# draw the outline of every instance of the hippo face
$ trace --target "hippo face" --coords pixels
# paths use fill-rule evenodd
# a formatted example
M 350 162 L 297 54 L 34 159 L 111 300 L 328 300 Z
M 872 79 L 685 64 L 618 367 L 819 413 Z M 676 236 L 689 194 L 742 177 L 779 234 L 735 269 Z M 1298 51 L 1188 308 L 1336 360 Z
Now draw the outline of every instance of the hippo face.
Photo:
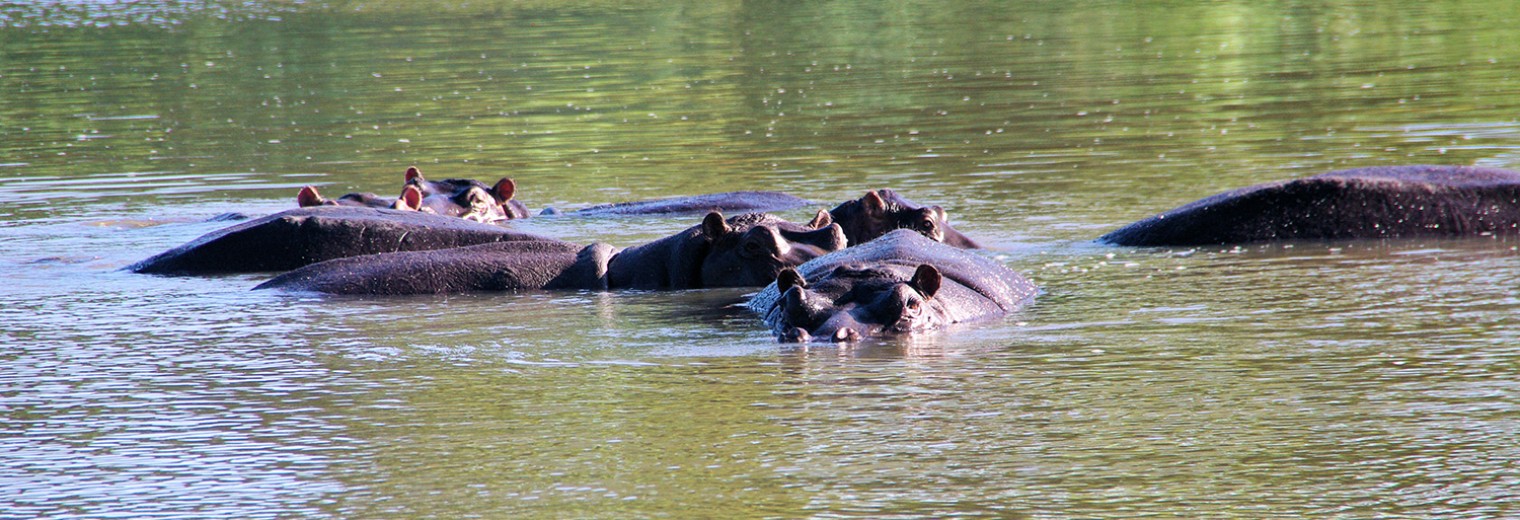
M 708 251 L 701 263 L 701 278 L 705 287 L 763 286 L 769 283 L 784 269 L 794 267 L 826 253 L 848 246 L 843 231 L 836 225 L 829 223 L 816 228 L 794 224 L 765 214 L 747 214 L 725 220 L 719 212 L 711 212 L 704 219 L 699 233 L 709 241 Z
M 304 186 L 298 193 L 297 200 L 299 207 L 328 206 L 340 206 L 386 208 L 394 207 L 396 199 L 381 197 L 373 193 L 349 193 L 334 199 L 327 199 L 320 194 L 315 186 Z
M 398 200 L 396 209 L 421 211 L 485 223 L 495 223 L 516 218 L 528 217 L 527 209 L 519 201 L 513 200 L 516 188 L 513 179 L 503 177 L 493 187 L 472 179 L 446 179 L 439 181 L 426 180 L 415 166 L 407 170 L 402 197 Z
M 774 326 L 782 342 L 807 342 L 816 338 L 837 342 L 852 342 L 871 336 L 912 334 L 941 328 L 955 321 L 944 301 L 935 298 L 943 281 L 940 271 L 932 265 L 921 264 L 909 274 L 909 267 L 893 264 L 871 266 L 851 265 L 839 266 L 810 285 L 795 269 L 784 269 L 777 278 L 777 287 L 782 294 L 777 304 Z
M 853 245 L 867 242 L 896 229 L 908 229 L 916 231 L 932 240 L 963 248 L 978 248 L 977 244 L 949 226 L 947 213 L 940 206 L 920 206 L 902 197 L 889 188 L 868 192 L 859 199 L 843 203 L 829 212 L 833 221 L 841 225 Z

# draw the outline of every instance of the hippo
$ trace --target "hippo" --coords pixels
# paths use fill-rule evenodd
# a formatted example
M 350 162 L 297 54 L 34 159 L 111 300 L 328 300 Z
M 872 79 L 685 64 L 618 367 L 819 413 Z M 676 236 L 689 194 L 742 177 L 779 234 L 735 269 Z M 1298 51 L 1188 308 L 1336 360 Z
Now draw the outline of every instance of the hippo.
M 327 199 L 320 194 L 315 186 L 308 185 L 301 188 L 297 195 L 298 207 L 331 206 L 343 206 L 381 208 L 395 208 L 398 199 L 382 197 L 371 192 L 355 193 L 349 193 L 334 199 Z
M 125 269 L 145 274 L 190 275 L 282 271 L 329 259 L 384 252 L 438 249 L 492 242 L 549 239 L 492 225 L 419 212 L 348 206 L 316 206 L 290 210 L 247 221 L 206 234 L 182 245 L 131 265 Z
M 458 292 L 548 289 L 610 290 L 615 289 L 686 289 L 710 287 L 757 286 L 769 283 L 782 270 L 847 246 L 842 230 L 833 224 L 815 230 L 765 214 L 745 214 L 726 219 L 718 212 L 709 212 L 701 224 L 653 242 L 621 250 L 599 243 L 583 247 L 554 240 L 519 241 L 426 251 L 393 253 L 338 259 L 317 263 L 274 277 L 254 289 L 276 289 L 344 294 L 437 294 Z
M 408 294 L 448 294 L 484 291 L 504 291 L 530 289 L 606 289 L 606 261 L 612 248 L 602 243 L 584 247 L 568 242 L 547 239 L 487 243 L 443 249 L 398 252 L 338 258 L 312 264 L 279 275 L 253 288 L 319 292 L 335 294 L 399 295 Z
M 403 209 L 411 209 L 486 223 L 494 223 L 513 219 L 528 218 L 530 214 L 525 205 L 514 199 L 516 184 L 511 178 L 503 177 L 490 187 L 481 181 L 470 179 L 447 179 L 432 181 L 425 179 L 417 167 L 410 167 L 406 172 L 402 200 L 407 203 Z M 414 188 L 420 196 L 420 203 L 412 204 L 407 193 Z
M 793 269 L 783 269 L 775 280 L 747 302 L 782 342 L 808 342 L 816 339 L 838 342 L 851 342 L 874 336 L 910 335 L 943 328 L 951 324 L 1000 317 L 1021 307 L 1035 297 L 1039 290 L 1031 281 L 993 259 L 935 241 L 913 230 L 897 229 L 867 243 L 818 257 Z
M 548 207 L 540 214 L 588 217 L 599 217 L 670 214 L 702 214 L 710 211 L 731 212 L 758 212 L 781 211 L 812 205 L 812 202 L 789 194 L 766 191 L 739 191 L 599 205 L 563 212 Z
M 842 226 L 851 244 L 866 243 L 892 230 L 902 228 L 915 230 L 933 240 L 964 249 L 979 249 L 980 244 L 949 226 L 947 214 L 940 206 L 922 206 L 907 199 L 890 189 L 880 189 L 866 192 L 861 198 L 844 202 L 827 212 L 827 217 L 820 212 L 818 219 L 829 219 Z
M 1378 239 L 1420 237 L 1507 236 L 1520 235 L 1520 172 L 1494 168 L 1467 166 L 1411 165 L 1371 167 L 1336 171 L 1306 178 L 1255 185 L 1211 196 L 1131 224 L 1099 237 L 1100 242 L 1124 246 L 1191 246 L 1308 239 Z

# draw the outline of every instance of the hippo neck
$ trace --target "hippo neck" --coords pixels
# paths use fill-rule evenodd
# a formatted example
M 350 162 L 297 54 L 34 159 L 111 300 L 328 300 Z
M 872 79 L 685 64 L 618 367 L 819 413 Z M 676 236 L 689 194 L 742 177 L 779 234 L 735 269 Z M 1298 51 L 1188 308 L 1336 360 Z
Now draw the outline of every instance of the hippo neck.
M 692 229 L 649 243 L 630 247 L 613 254 L 608 263 L 607 272 L 608 288 L 615 289 L 684 289 L 701 287 L 701 267 L 709 252 L 707 241 L 698 236 L 699 231 Z

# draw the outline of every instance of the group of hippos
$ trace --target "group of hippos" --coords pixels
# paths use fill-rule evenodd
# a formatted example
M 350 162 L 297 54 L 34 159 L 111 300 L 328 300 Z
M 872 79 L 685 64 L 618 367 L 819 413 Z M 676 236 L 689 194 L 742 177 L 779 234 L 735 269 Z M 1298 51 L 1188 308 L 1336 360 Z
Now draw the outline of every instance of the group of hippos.
M 545 210 L 540 214 L 591 216 L 705 213 L 700 224 L 649 243 L 621 249 L 602 243 L 581 245 L 513 230 L 502 224 L 531 215 L 515 197 L 516 184 L 505 178 L 492 185 L 469 179 L 428 180 L 415 168 L 409 168 L 398 198 L 356 193 L 329 200 L 308 185 L 297 196 L 299 207 L 218 230 L 128 267 L 138 273 L 177 275 L 284 271 L 254 289 L 388 295 L 533 290 L 688 289 L 710 287 L 764 287 L 747 302 L 781 342 L 854 341 L 873 336 L 913 334 L 963 322 L 1005 316 L 1031 301 L 1039 291 L 1033 283 L 997 260 L 975 253 L 979 243 L 952 228 L 942 207 L 920 205 L 888 189 L 870 191 L 798 225 L 764 212 L 812 206 L 807 200 L 776 192 L 735 192 L 596 206 L 569 212 Z M 1120 228 L 1097 239 L 1116 246 L 1189 246 L 1291 240 L 1429 237 L 1520 236 L 1520 172 L 1484 167 L 1418 165 L 1362 168 L 1252 186 L 1208 197 Z

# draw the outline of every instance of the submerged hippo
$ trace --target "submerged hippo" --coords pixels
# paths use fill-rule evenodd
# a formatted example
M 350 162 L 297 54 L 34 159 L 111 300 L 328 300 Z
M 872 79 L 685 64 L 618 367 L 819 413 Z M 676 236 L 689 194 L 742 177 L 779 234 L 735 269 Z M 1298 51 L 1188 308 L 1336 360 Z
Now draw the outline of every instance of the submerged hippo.
M 819 338 L 842 343 L 878 335 L 910 334 L 942 328 L 950 324 L 1003 316 L 1031 300 L 1038 291 L 1032 282 L 997 261 L 937 242 L 907 229 L 891 231 L 876 240 L 814 259 L 796 268 L 781 271 L 776 281 L 755 295 L 748 304 L 783 342 L 804 342 Z
M 827 213 L 827 218 L 841 225 L 852 245 L 868 242 L 894 229 L 912 229 L 933 240 L 957 247 L 969 249 L 981 248 L 979 244 L 950 226 L 946 212 L 939 206 L 922 206 L 907 199 L 890 189 L 881 189 L 867 192 L 860 198 L 842 203 Z M 826 218 L 821 213 L 818 218 Z
M 329 199 L 322 196 L 315 186 L 308 185 L 300 189 L 297 196 L 298 207 L 333 206 L 367 207 L 376 208 L 395 208 L 397 204 L 397 199 L 380 196 L 371 192 L 355 193 L 349 193 L 334 199 Z
M 492 242 L 549 239 L 476 222 L 418 212 L 342 206 L 319 206 L 291 210 L 244 222 L 206 234 L 178 247 L 131 265 L 127 269 L 139 273 L 181 275 L 282 271 L 329 259 L 384 252 L 438 249 Z
M 549 239 L 472 246 L 441 250 L 383 254 L 339 259 L 313 264 L 276 277 L 256 287 L 347 294 L 423 294 L 536 289 L 680 289 L 733 286 L 760 286 L 772 280 L 782 270 L 847 246 L 842 230 L 836 224 L 813 230 L 766 214 L 745 214 L 725 220 L 719 212 L 710 213 L 696 226 L 651 243 L 620 250 L 600 243 L 584 247 Z
M 541 214 L 592 217 L 673 214 L 700 214 L 712 211 L 727 212 L 759 212 L 782 211 L 812 205 L 810 201 L 784 193 L 764 191 L 739 191 L 599 205 L 565 212 L 561 212 L 548 207 Z
M 1123 246 L 1179 246 L 1225 244 L 1272 240 L 1386 238 L 1439 236 L 1520 235 L 1520 172 L 1484 167 L 1415 165 L 1363 168 L 1337 171 L 1307 178 L 1256 185 L 1215 195 L 1131 224 L 1101 237 L 1100 241 Z
M 418 168 L 410 167 L 405 174 L 405 183 L 401 199 L 405 208 L 486 223 L 494 223 L 513 219 L 528 218 L 530 213 L 524 204 L 514 199 L 517 184 L 511 178 L 503 177 L 492 186 L 473 179 L 447 179 L 432 181 L 425 179 Z

